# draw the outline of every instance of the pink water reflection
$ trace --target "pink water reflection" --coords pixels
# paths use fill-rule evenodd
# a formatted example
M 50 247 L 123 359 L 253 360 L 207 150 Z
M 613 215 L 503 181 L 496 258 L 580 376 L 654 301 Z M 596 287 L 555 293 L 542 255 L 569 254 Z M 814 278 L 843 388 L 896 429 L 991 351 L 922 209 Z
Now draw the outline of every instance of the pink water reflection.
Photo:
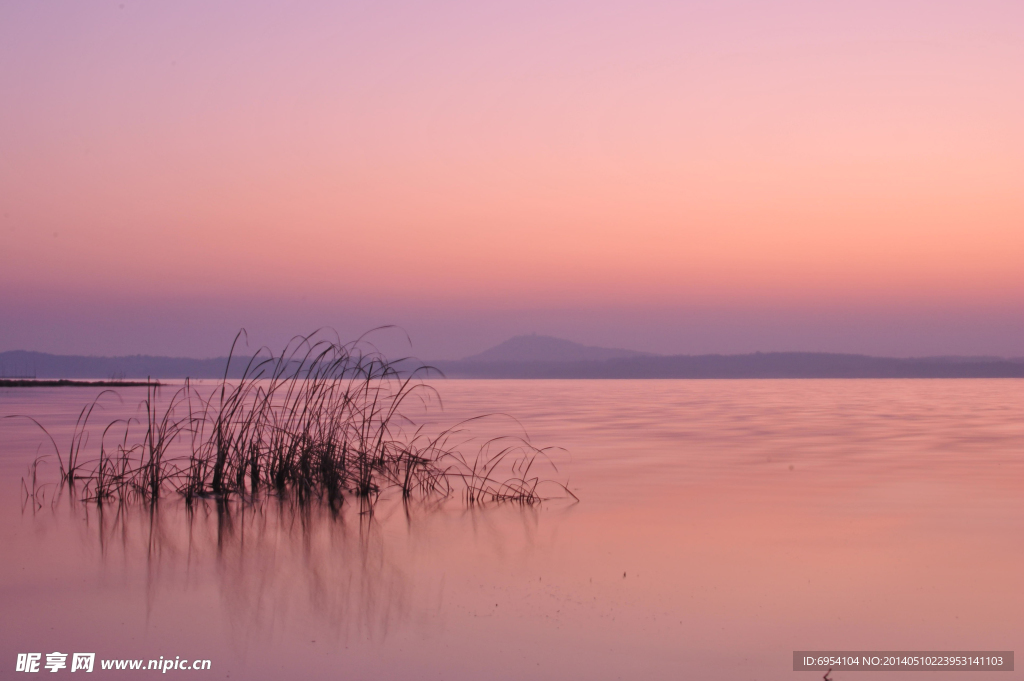
M 794 649 L 1018 649 L 1024 622 L 1020 569 L 1024 553 L 1024 393 L 1023 381 L 441 381 L 446 420 L 497 410 L 516 416 L 537 443 L 567 448 L 559 470 L 582 501 L 526 509 L 510 506 L 466 510 L 458 503 L 406 509 L 396 500 L 384 502 L 370 521 L 349 504 L 338 518 L 321 508 L 302 513 L 268 500 L 262 509 L 203 505 L 191 517 L 171 498 L 154 515 L 137 508 L 120 517 L 79 504 L 21 508 L 16 487 L 38 439 L 25 424 L 7 421 L 0 432 L 3 495 L 0 539 L 7 550 L 1 569 L 3 660 L 25 651 L 96 651 L 100 657 L 208 656 L 214 663 L 206 678 L 342 678 L 757 679 L 820 678 L 820 673 L 789 671 Z M 83 390 L 0 391 L 0 409 L 64 423 L 88 398 Z

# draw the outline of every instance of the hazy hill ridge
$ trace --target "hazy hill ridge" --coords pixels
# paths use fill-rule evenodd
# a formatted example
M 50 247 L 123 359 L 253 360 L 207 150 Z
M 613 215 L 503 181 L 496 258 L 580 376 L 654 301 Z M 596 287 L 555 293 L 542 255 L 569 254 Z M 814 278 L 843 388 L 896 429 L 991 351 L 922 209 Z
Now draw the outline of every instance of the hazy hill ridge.
M 452 378 L 511 378 L 534 379 L 549 378 L 572 379 L 685 378 L 689 379 L 768 378 L 1024 378 L 1024 358 L 962 357 L 889 358 L 849 354 L 798 352 L 778 352 L 735 355 L 658 355 L 623 349 L 588 346 L 548 336 L 530 335 L 514 337 L 490 349 L 462 360 L 427 362 Z M 228 358 L 193 359 L 139 355 L 122 357 L 101 357 L 62 355 L 23 351 L 0 352 L 0 378 L 31 377 L 46 379 L 130 379 L 221 378 Z M 237 377 L 245 366 L 245 361 L 232 361 L 230 376 Z M 411 370 L 420 364 L 410 360 L 399 363 L 400 368 Z
M 963 358 L 890 358 L 847 354 L 780 352 L 739 355 L 694 355 L 623 357 L 603 361 L 557 362 L 438 362 L 434 365 L 451 378 L 650 379 L 801 379 L 824 378 L 1024 378 L 1024 361 Z
M 18 350 L 0 353 L 0 378 L 30 377 L 52 379 L 112 379 L 166 378 L 213 378 L 223 376 L 227 357 L 204 359 L 180 358 L 142 355 L 111 357 L 60 355 Z

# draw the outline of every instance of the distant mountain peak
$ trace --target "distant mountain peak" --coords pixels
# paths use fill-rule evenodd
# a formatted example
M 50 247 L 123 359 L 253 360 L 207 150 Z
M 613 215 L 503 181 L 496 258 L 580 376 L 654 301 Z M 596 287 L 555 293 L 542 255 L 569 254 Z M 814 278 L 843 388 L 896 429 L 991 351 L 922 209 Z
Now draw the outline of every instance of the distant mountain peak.
M 615 358 L 621 358 L 649 356 L 649 353 L 623 349 L 588 346 L 551 336 L 531 334 L 513 337 L 496 346 L 476 355 L 464 359 L 469 362 L 572 362 L 593 361 L 600 362 Z

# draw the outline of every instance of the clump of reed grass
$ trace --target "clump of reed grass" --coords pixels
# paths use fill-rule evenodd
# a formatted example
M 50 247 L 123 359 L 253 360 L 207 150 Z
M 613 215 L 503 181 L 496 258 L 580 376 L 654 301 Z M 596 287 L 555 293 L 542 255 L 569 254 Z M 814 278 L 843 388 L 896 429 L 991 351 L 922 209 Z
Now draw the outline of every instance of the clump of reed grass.
M 212 391 L 204 394 L 202 385 L 188 380 L 163 403 L 157 385 L 148 385 L 139 418 L 115 421 L 105 427 L 97 458 L 85 463 L 80 455 L 88 440 L 87 426 L 100 397 L 81 410 L 67 451 L 63 455 L 51 436 L 63 485 L 84 484 L 83 498 L 99 503 L 146 500 L 152 502 L 173 491 L 190 504 L 200 498 L 254 497 L 263 493 L 303 500 L 323 500 L 336 508 L 353 496 L 370 509 L 381 494 L 394 490 L 404 498 L 450 497 L 460 492 L 467 505 L 489 501 L 534 504 L 544 499 L 539 488 L 549 485 L 574 498 L 566 486 L 532 474 L 538 458 L 554 467 L 544 449 L 534 447 L 525 437 L 488 439 L 472 457 L 465 452 L 467 421 L 433 434 L 411 417 L 409 407 L 440 400 L 426 379 L 437 370 L 405 359 L 390 361 L 362 340 L 344 344 L 321 333 L 294 338 L 279 354 L 263 348 L 243 360 L 235 357 L 242 331 L 233 343 L 225 372 Z

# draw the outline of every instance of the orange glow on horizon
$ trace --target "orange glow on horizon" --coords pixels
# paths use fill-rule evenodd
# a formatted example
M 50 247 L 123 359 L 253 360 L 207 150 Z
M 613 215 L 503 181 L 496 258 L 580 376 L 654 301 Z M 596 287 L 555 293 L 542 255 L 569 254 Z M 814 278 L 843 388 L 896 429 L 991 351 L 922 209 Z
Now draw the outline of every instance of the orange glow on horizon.
M 787 1 L 769 11 L 754 4 L 621 5 L 604 1 L 586 6 L 548 5 L 341 7 L 327 2 L 281 12 L 272 8 L 78 7 L 59 15 L 28 7 L 5 9 L 0 26 L 0 84 L 14 106 L 0 112 L 1 287 L 11 295 L 135 296 L 139 300 L 211 295 L 257 300 L 278 295 L 373 308 L 393 304 L 507 308 L 702 306 L 789 308 L 837 303 L 848 307 L 1020 305 L 1024 302 L 1024 128 L 1024 38 L 1019 8 L 867 3 L 840 9 Z

